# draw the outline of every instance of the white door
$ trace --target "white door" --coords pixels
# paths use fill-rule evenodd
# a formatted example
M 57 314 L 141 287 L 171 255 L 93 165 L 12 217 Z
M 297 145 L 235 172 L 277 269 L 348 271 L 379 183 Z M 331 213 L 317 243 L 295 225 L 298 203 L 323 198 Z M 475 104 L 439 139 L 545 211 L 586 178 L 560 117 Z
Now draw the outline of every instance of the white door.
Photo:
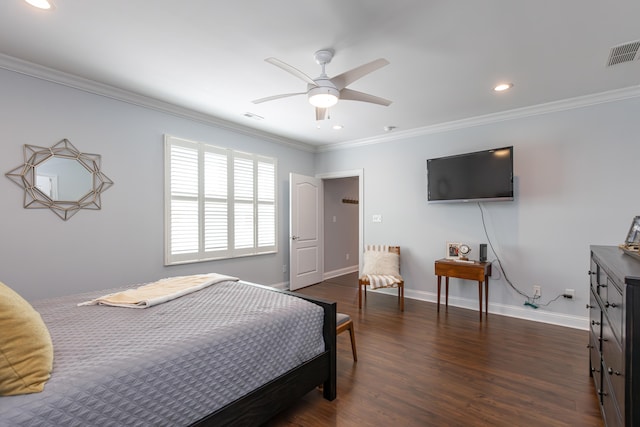
M 323 188 L 321 179 L 290 173 L 290 289 L 295 290 L 313 284 L 321 282 L 323 274 L 323 257 L 324 253 L 323 238 Z

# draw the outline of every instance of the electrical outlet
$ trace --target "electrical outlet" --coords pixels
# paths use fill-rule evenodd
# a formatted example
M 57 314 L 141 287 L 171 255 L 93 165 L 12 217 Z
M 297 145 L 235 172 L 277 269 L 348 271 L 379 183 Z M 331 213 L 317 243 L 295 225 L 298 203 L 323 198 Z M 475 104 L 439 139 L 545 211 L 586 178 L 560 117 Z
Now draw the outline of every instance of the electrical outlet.
M 541 286 L 539 285 L 535 285 L 533 286 L 534 298 L 538 298 L 541 297 Z
M 287 265 L 285 264 L 283 264 L 282 268 L 282 272 L 285 273 L 287 272 Z
M 350 255 L 348 252 L 346 255 L 346 260 L 349 260 L 350 259 Z
M 564 297 L 568 299 L 572 299 L 575 298 L 575 291 L 574 289 L 570 289 L 566 288 L 564 293 Z

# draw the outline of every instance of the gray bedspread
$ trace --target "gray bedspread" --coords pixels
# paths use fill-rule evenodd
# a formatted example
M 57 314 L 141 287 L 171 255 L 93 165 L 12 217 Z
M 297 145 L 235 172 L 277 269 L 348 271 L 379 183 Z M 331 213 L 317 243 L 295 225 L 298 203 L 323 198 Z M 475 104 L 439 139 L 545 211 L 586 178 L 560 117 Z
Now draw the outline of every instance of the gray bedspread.
M 52 376 L 42 393 L 17 396 L 0 397 L 0 426 L 186 426 L 324 351 L 322 332 L 323 311 L 321 307 L 298 298 L 241 282 L 225 282 L 149 309 L 135 309 L 100 306 L 75 306 L 80 302 L 101 296 L 105 291 L 45 300 L 32 304 L 41 314 L 50 331 L 54 347 L 54 366 Z

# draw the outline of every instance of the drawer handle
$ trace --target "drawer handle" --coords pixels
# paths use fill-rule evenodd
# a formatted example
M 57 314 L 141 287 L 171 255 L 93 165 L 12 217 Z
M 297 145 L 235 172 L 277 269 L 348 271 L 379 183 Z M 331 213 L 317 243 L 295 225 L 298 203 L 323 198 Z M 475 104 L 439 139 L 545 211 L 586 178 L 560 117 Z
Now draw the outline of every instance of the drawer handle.
M 607 371 L 609 374 L 610 375 L 616 374 L 614 375 L 619 376 L 622 374 L 618 371 L 613 371 L 613 369 L 609 367 Z
M 613 308 L 615 308 L 618 306 L 614 303 L 610 303 L 612 304 L 607 303 L 609 304 L 607 305 Z
M 591 304 L 586 304 L 586 309 L 589 309 L 594 308 L 596 307 L 589 305 Z
M 591 349 L 595 347 L 589 344 L 587 344 L 586 348 Z
M 591 323 L 593 325 L 600 325 L 600 322 L 598 322 L 594 320 L 592 320 Z
M 595 275 L 596 273 L 596 272 L 589 270 L 588 273 L 588 275 Z

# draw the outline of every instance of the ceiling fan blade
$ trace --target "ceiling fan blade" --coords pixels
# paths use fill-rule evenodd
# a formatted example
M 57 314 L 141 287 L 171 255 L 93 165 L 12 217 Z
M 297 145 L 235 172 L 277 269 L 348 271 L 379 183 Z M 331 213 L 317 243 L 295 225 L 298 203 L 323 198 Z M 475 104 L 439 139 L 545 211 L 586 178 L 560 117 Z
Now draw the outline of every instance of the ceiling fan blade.
M 316 121 L 323 120 L 325 120 L 329 118 L 329 110 L 328 108 L 324 108 L 316 107 Z
M 383 58 L 378 59 L 350 70 L 331 78 L 331 81 L 339 91 L 353 82 L 374 71 L 389 64 L 389 61 Z
M 307 93 L 305 92 L 302 92 L 298 93 L 291 93 L 276 95 L 271 96 L 258 99 L 251 101 L 255 104 L 257 104 L 282 98 L 294 96 L 299 95 L 303 95 Z
M 379 97 L 345 88 L 340 91 L 340 100 L 349 100 L 367 102 L 385 106 L 389 106 L 392 102 L 392 101 Z
M 265 59 L 265 61 L 274 65 L 280 68 L 301 79 L 307 83 L 315 87 L 317 85 L 314 80 L 304 73 L 296 68 L 282 61 L 272 57 L 270 57 Z

